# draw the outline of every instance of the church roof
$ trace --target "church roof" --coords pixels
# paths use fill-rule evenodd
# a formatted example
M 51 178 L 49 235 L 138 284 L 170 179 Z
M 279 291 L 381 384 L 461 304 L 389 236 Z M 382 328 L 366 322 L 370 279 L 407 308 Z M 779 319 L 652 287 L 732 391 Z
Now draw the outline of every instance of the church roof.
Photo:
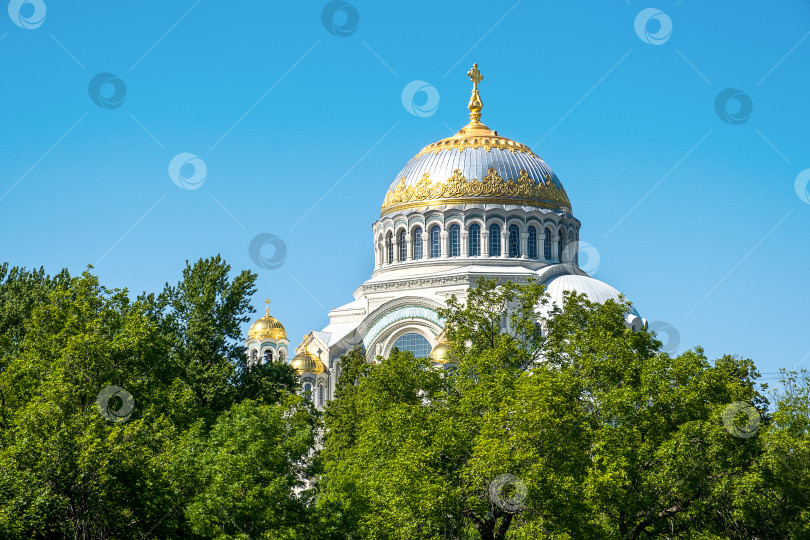
M 266 315 L 255 321 L 251 326 L 248 332 L 248 338 L 260 340 L 265 339 L 281 340 L 287 338 L 286 331 L 281 322 L 269 314 L 269 299 L 265 301 L 267 305 L 266 310 Z
M 571 204 L 560 181 L 546 163 L 525 145 L 500 135 L 480 122 L 482 105 L 478 91 L 478 83 L 484 79 L 475 63 L 468 74 L 475 85 L 468 105 L 471 121 L 454 135 L 426 146 L 408 162 L 395 178 L 386 195 L 382 206 L 381 215 L 409 209 L 449 204 L 515 204 L 544 208 L 571 213 Z

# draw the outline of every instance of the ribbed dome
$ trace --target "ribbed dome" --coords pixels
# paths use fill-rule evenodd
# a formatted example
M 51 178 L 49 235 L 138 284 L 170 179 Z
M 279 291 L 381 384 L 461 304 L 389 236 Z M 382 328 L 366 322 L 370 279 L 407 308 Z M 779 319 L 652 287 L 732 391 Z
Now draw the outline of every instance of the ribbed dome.
M 411 208 L 453 204 L 509 204 L 538 207 L 571 213 L 570 202 L 560 181 L 544 161 L 523 144 L 499 135 L 480 122 L 482 104 L 478 95 L 477 84 L 482 78 L 476 64 L 469 74 L 475 85 L 469 106 L 471 122 L 454 135 L 426 146 L 408 162 L 395 178 L 386 195 L 381 210 L 381 215 Z
M 546 284 L 546 290 L 550 298 L 550 303 L 539 310 L 544 317 L 550 312 L 552 303 L 562 308 L 564 300 L 564 292 L 568 291 L 584 295 L 592 302 L 603 303 L 609 300 L 619 301 L 620 292 L 612 286 L 593 278 L 581 275 L 570 275 L 564 274 L 551 278 Z M 637 310 L 632 306 L 630 311 L 625 317 L 627 322 L 633 329 L 638 330 L 646 325 L 647 321 L 641 318 Z
M 430 359 L 435 363 L 444 364 L 452 360 L 448 356 L 451 348 L 451 344 L 443 339 L 435 346 L 434 346 L 429 355 Z
M 296 371 L 299 375 L 303 373 L 309 372 L 317 374 L 323 372 L 324 368 L 323 364 L 318 357 L 306 351 L 295 356 L 292 360 L 290 364 Z
M 248 332 L 249 339 L 269 339 L 278 340 L 287 338 L 286 331 L 281 322 L 269 315 L 269 300 L 266 300 L 267 305 L 266 315 L 253 323 Z

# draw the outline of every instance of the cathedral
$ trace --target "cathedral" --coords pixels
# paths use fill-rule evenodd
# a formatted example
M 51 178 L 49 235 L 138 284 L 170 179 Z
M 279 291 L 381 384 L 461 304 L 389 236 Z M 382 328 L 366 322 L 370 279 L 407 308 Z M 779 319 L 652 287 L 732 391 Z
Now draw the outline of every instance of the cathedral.
M 303 389 L 321 409 L 333 396 L 343 354 L 356 347 L 361 347 L 370 363 L 388 355 L 393 348 L 410 351 L 417 357 L 429 357 L 437 367 L 446 364 L 448 345 L 443 338 L 443 322 L 436 312 L 452 294 L 463 299 L 467 290 L 483 277 L 524 284 L 530 278 L 545 285 L 551 301 L 561 305 L 564 291 L 583 293 L 592 301 L 602 302 L 620 297 L 616 288 L 588 276 L 577 264 L 580 222 L 573 215 L 571 204 L 562 183 L 548 165 L 526 145 L 500 135 L 481 122 L 482 103 L 477 85 L 484 79 L 476 63 L 468 73 L 474 87 L 469 103 L 470 121 L 454 135 L 425 146 L 400 170 L 383 198 L 380 217 L 372 226 L 375 270 L 353 293 L 354 300 L 329 312 L 330 323 L 323 330 L 309 332 L 290 356 L 285 327 L 268 312 L 250 327 L 246 344 L 250 362 L 288 361 L 299 375 Z M 634 309 L 626 315 L 627 325 L 637 330 L 648 324 Z

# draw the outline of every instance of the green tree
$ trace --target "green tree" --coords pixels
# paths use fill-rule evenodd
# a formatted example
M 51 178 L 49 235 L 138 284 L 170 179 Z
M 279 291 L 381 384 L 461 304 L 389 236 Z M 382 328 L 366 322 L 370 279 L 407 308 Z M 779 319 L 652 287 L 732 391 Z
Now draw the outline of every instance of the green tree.
M 301 537 L 311 526 L 308 513 L 308 493 L 302 489 L 305 485 L 304 479 L 310 476 L 310 456 L 314 440 L 314 419 L 309 402 L 298 396 L 290 396 L 279 404 L 265 405 L 248 400 L 243 401 L 221 415 L 208 434 L 202 429 L 192 430 L 178 462 L 194 471 L 186 476 L 198 479 L 199 488 L 185 510 L 193 532 L 205 538 L 245 538 L 292 539 Z
M 646 331 L 631 331 L 624 319 L 630 307 L 625 301 L 597 304 L 580 295 L 568 294 L 562 307 L 554 307 L 543 328 L 537 324 L 536 309 L 547 300 L 541 286 L 504 284 L 484 280 L 461 302 L 453 298 L 442 312 L 456 367 L 445 371 L 432 369 L 427 361 L 399 352 L 341 382 L 339 397 L 327 406 L 318 505 L 339 512 L 343 531 L 333 526 L 327 538 L 649 538 L 662 536 L 700 538 L 749 538 L 758 532 L 752 519 L 742 519 L 736 498 L 764 447 L 761 438 L 734 436 L 723 415 L 734 402 L 749 404 L 763 425 L 771 424 L 767 400 L 755 383 L 758 375 L 752 361 L 727 356 L 710 363 L 699 348 L 673 358 L 660 351 L 661 343 Z M 799 487 L 791 480 L 784 489 Z
M 175 538 L 238 537 L 241 533 L 222 520 L 222 509 L 251 527 L 251 536 L 286 537 L 306 512 L 306 497 L 297 495 L 309 465 L 315 418 L 311 407 L 293 394 L 297 389 L 295 374 L 288 366 L 272 365 L 248 369 L 238 327 L 247 319 L 255 275 L 245 271 L 230 279 L 231 268 L 217 256 L 186 265 L 182 281 L 158 294 L 143 294 L 131 301 L 126 290 L 106 289 L 89 271 L 72 278 L 65 272 L 52 279 L 39 272 L 0 268 L 0 327 L 4 358 L 0 384 L 0 538 Z

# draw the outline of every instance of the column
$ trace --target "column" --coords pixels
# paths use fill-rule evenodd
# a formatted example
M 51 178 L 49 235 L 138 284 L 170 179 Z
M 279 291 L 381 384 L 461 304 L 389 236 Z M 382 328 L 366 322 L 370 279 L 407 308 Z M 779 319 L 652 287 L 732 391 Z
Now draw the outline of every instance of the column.
M 509 234 L 508 230 L 502 230 L 501 235 L 502 239 L 501 244 L 501 257 L 506 258 L 508 257 L 509 241 Z
M 552 250 L 552 259 L 560 261 L 560 254 L 558 249 L 559 243 L 559 236 L 556 232 L 552 234 L 551 248 Z
M 468 233 L 466 229 L 462 229 L 460 236 L 461 246 L 461 257 L 466 258 L 468 257 Z
M 528 239 L 529 235 L 527 231 L 524 233 L 520 233 L 520 259 L 528 259 Z
M 404 262 L 399 259 L 400 254 L 399 250 L 399 246 L 398 235 L 395 235 L 393 239 L 393 243 L 394 259 L 396 262 Z
M 542 260 L 546 260 L 545 257 L 545 228 L 541 228 L 541 232 L 538 233 L 537 237 L 538 247 L 537 245 L 538 251 L 538 259 Z
M 444 258 L 448 258 L 449 254 L 449 236 L 448 232 L 443 230 L 440 234 L 440 242 L 441 252 L 440 257 L 444 259 Z
M 487 229 L 482 229 L 481 234 L 481 249 L 482 257 L 489 257 L 489 233 Z
M 413 243 L 412 236 L 409 232 L 406 235 L 406 248 L 407 252 L 406 259 L 408 261 L 412 261 L 413 259 Z

